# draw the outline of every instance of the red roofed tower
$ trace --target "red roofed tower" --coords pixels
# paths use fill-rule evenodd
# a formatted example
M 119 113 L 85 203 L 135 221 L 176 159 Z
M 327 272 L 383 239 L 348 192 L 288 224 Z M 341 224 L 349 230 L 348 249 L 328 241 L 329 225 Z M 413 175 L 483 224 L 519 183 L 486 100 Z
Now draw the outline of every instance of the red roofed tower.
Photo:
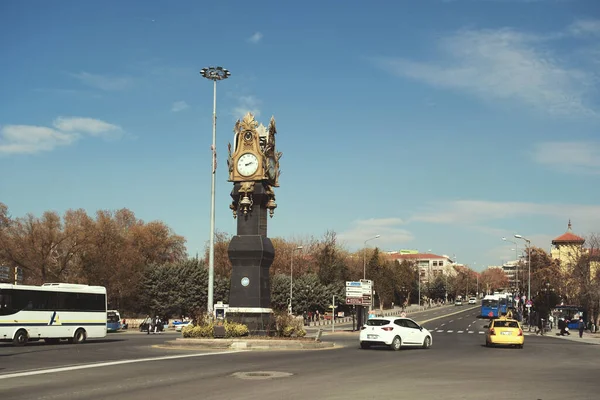
M 581 254 L 585 241 L 582 237 L 575 235 L 572 231 L 571 221 L 569 220 L 567 231 L 561 235 L 552 240 L 553 247 L 551 253 L 552 258 L 559 260 L 562 270 L 566 270 L 568 266 L 577 260 Z

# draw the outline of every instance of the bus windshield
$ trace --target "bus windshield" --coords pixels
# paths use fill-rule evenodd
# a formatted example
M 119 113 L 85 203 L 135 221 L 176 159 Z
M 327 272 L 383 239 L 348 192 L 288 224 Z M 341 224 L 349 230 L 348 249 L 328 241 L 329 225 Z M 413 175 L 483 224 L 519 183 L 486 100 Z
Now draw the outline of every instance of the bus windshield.
M 482 302 L 482 306 L 487 307 L 497 307 L 498 305 L 498 300 L 488 299 L 484 299 Z

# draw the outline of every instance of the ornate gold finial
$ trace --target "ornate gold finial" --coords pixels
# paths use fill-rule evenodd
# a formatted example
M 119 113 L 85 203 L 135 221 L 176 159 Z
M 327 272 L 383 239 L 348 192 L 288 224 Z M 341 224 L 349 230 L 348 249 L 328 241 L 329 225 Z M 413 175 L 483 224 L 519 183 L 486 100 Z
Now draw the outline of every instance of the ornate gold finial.
M 240 124 L 236 123 L 236 127 L 235 127 L 238 132 L 250 131 L 254 131 L 258 126 L 258 122 L 255 119 L 253 114 L 249 112 L 243 117 L 243 118 Z

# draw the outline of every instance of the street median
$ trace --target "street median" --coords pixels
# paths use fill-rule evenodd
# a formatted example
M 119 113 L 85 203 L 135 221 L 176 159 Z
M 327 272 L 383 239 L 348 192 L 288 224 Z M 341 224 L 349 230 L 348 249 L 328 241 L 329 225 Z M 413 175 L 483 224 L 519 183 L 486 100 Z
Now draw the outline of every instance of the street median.
M 297 338 L 282 339 L 264 337 L 266 338 L 232 338 L 222 339 L 200 338 L 178 338 L 174 340 L 165 342 L 166 346 L 181 348 L 214 349 L 251 350 L 311 350 L 333 348 L 335 343 L 317 341 L 307 338 L 303 339 Z

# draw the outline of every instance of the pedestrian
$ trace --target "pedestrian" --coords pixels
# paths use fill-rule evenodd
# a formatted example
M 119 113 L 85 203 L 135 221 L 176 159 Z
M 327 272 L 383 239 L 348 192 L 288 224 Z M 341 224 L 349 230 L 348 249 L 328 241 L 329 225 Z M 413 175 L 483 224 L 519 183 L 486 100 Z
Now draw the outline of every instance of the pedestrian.
M 578 325 L 579 333 L 579 337 L 582 338 L 585 327 L 585 324 L 582 317 L 581 318 L 580 316 Z

